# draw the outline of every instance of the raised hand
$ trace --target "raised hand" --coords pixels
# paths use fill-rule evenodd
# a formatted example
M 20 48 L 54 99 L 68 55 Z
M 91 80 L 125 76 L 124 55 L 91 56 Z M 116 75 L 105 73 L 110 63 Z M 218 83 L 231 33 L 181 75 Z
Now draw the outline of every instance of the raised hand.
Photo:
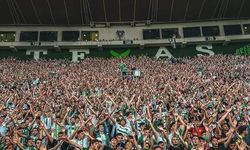
M 236 143 L 237 144 L 238 150 L 247 150 L 247 145 L 242 139 L 240 144 Z
M 16 144 L 18 143 L 18 138 L 16 137 L 13 138 L 13 143 Z
M 157 128 L 161 131 L 165 130 L 161 127 L 159 127 Z
M 132 131 L 131 136 L 135 137 L 135 135 L 136 135 L 134 131 L 133 133 Z
M 146 116 L 146 119 L 150 124 L 151 120 L 151 119 L 147 117 Z

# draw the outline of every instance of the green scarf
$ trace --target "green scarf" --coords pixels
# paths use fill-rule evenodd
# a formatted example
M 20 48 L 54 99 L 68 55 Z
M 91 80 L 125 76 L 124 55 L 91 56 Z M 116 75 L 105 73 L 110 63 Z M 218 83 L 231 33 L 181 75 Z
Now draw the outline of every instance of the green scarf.
M 61 131 L 61 127 L 57 124 L 55 124 L 55 128 L 54 132 L 53 137 L 57 139 L 58 137 L 59 132 Z

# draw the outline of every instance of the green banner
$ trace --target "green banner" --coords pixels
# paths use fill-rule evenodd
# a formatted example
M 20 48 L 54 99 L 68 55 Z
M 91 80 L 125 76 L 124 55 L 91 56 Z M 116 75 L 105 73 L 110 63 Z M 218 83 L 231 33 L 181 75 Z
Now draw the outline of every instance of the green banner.
M 175 49 L 171 47 L 151 47 L 142 49 L 140 48 L 132 48 L 134 47 L 126 48 L 106 48 L 101 50 L 99 49 L 69 49 L 55 50 L 39 49 L 41 50 L 35 49 L 37 50 L 24 49 L 16 51 L 10 50 L 0 50 L 0 59 L 7 58 L 14 58 L 23 60 L 36 59 L 68 59 L 74 61 L 82 60 L 82 59 L 90 57 L 100 57 L 113 58 L 111 57 L 122 58 L 132 56 L 140 56 L 145 55 L 149 57 L 161 58 L 168 57 L 176 57 L 174 58 L 183 57 L 191 57 L 203 55 L 212 55 L 221 54 L 226 55 L 230 54 L 243 55 L 250 56 L 250 44 L 246 43 L 233 43 L 224 47 L 222 44 L 217 44 L 211 45 L 213 44 L 201 45 L 186 45 L 186 47 L 179 47 Z

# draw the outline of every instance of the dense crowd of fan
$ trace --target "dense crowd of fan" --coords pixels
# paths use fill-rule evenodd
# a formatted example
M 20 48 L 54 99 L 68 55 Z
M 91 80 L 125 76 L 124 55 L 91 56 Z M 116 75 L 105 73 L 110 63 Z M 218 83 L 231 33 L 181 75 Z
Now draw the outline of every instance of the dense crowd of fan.
M 194 58 L 184 58 L 180 61 L 158 60 L 145 57 L 117 58 L 108 59 L 102 58 L 88 58 L 78 63 L 72 63 L 65 60 L 53 60 L 23 61 L 12 59 L 0 59 L 0 150 L 7 150 L 88 150 L 198 150 L 250 150 L 250 144 L 250 58 L 242 56 L 218 56 L 205 56 Z M 141 72 L 141 77 L 130 76 L 130 70 L 125 78 L 118 67 L 122 62 L 129 69 L 138 67 Z

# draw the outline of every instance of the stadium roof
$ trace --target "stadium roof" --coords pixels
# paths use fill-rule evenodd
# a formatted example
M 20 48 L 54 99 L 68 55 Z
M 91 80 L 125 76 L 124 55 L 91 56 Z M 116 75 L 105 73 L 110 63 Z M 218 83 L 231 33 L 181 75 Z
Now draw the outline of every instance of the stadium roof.
M 0 25 L 88 25 L 92 22 L 104 22 L 102 23 L 111 22 L 121 23 L 128 22 L 137 22 L 149 20 L 153 23 L 189 22 L 195 21 L 216 20 L 235 19 L 250 18 L 250 0 L 0 0 Z

